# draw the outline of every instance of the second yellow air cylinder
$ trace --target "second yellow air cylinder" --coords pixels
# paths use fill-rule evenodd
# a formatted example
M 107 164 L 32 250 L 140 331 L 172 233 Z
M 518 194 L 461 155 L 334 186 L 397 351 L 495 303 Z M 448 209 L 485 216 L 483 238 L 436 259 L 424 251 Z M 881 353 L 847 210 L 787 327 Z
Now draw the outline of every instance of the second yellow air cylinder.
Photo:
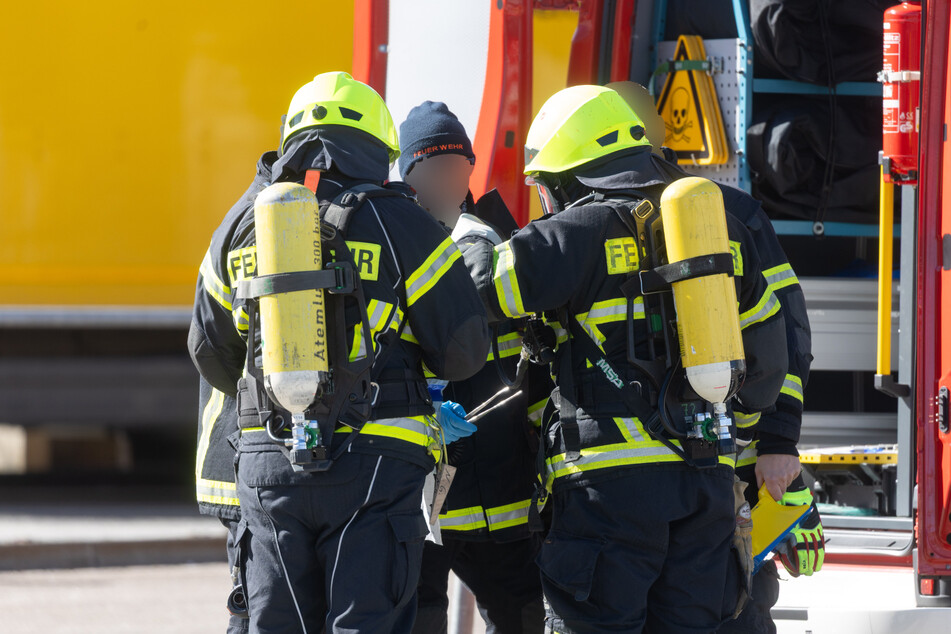
M 690 384 L 700 397 L 712 403 L 723 403 L 739 389 L 745 370 L 745 362 L 734 279 L 723 273 L 683 280 L 672 284 L 677 320 L 681 359 Z M 668 260 L 671 264 L 698 256 L 730 252 L 723 198 L 718 186 L 704 178 L 688 177 L 675 181 L 666 188 L 661 199 L 661 212 Z

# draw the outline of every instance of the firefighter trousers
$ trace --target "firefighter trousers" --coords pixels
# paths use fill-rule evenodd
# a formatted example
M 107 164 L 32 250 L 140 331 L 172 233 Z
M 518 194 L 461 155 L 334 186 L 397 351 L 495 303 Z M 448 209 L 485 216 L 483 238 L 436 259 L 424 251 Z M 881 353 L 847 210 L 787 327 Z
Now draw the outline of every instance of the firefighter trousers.
M 443 547 L 429 541 L 425 544 L 418 599 L 418 612 L 413 634 L 446 634 L 448 623 L 448 578 L 451 569 L 475 596 L 479 612 L 486 624 L 486 634 L 542 634 L 544 625 L 544 610 L 539 572 L 534 560 L 537 550 L 537 540 L 530 538 L 501 543 L 455 539 L 443 532 Z
M 710 634 L 716 630 L 724 616 L 725 588 L 734 527 L 733 474 L 726 466 L 700 471 L 678 464 L 655 464 L 615 470 L 582 487 L 568 488 L 555 492 L 552 526 L 542 545 L 538 559 L 547 606 L 546 631 L 562 634 L 591 634 L 605 632 L 683 634 Z
M 767 560 L 752 578 L 752 587 L 750 599 L 742 612 L 735 620 L 729 619 L 717 630 L 717 634 L 776 634 L 777 628 L 772 618 L 770 611 L 777 601 L 779 594 L 779 578 L 775 560 Z
M 237 457 L 238 494 L 242 510 L 241 527 L 237 536 L 244 560 L 244 584 L 247 594 L 251 634 L 278 633 L 410 633 L 415 616 L 417 585 L 427 527 L 420 508 L 425 468 L 393 457 L 345 452 L 326 473 L 294 473 L 281 448 L 269 443 L 246 443 L 242 436 Z

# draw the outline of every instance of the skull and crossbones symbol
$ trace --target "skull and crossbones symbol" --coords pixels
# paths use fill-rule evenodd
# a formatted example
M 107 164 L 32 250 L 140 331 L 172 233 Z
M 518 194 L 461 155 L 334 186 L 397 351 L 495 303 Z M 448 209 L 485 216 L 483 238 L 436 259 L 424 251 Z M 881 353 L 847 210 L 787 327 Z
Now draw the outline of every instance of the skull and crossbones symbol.
M 686 130 L 693 127 L 695 121 L 686 119 L 690 100 L 688 91 L 684 87 L 679 87 L 671 94 L 671 111 L 673 119 L 673 123 L 664 122 L 667 132 L 667 138 L 676 141 L 690 142 L 690 137 L 685 134 Z

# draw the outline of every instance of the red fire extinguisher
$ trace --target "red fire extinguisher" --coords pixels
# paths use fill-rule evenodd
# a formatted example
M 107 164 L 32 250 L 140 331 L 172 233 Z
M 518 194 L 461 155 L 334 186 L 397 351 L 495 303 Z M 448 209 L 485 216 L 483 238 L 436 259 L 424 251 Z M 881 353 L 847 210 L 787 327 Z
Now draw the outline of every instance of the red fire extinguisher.
M 886 10 L 884 14 L 884 31 L 883 70 L 878 76 L 883 85 L 883 162 L 886 182 L 901 184 L 917 184 L 918 170 L 920 72 L 921 3 L 904 2 Z

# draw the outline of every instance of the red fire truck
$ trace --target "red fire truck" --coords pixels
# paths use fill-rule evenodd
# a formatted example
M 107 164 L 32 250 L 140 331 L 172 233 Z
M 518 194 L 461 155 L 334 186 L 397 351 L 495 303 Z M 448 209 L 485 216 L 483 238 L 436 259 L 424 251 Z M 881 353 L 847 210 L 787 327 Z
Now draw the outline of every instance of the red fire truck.
M 828 25 L 852 18 L 835 12 L 845 3 L 816 2 L 815 29 L 823 36 L 828 73 L 803 80 L 808 58 L 777 74 L 778 44 L 763 30 L 770 16 L 740 0 L 693 2 L 686 0 L 495 0 L 479 3 L 445 3 L 432 0 L 356 0 L 353 72 L 383 93 L 397 121 L 424 98 L 448 102 L 476 141 L 475 196 L 497 187 L 522 225 L 540 213 L 522 180 L 522 145 L 533 115 L 550 94 L 568 85 L 630 80 L 660 88 L 665 77 L 657 69 L 671 61 L 679 35 L 702 35 L 706 58 L 698 61 L 714 83 L 730 152 L 722 165 L 685 165 L 689 171 L 763 194 L 765 207 L 791 256 L 806 253 L 800 277 L 813 329 L 813 372 L 806 393 L 801 449 L 803 465 L 823 506 L 827 539 L 826 567 L 814 577 L 785 583 L 775 615 L 784 632 L 851 632 L 948 631 L 951 608 L 951 333 L 946 313 L 951 307 L 951 145 L 947 142 L 951 113 L 951 6 L 946 2 L 908 2 L 861 16 L 873 37 L 862 52 L 866 65 L 852 76 L 841 51 L 859 46 Z M 825 202 L 847 186 L 842 167 L 856 158 L 848 147 L 825 147 L 826 177 L 817 213 L 799 216 L 769 205 L 763 167 L 755 162 L 767 108 L 783 107 L 798 98 L 814 108 L 832 108 L 832 136 L 846 133 L 849 112 L 869 106 L 881 131 L 864 135 L 881 157 L 861 157 L 863 173 L 873 172 L 872 209 L 836 217 Z M 835 262 L 844 252 L 861 255 L 872 272 L 859 275 Z M 728 26 L 704 34 L 703 11 Z M 800 21 L 780 1 L 768 9 Z M 784 193 L 785 200 L 811 193 L 806 186 Z

